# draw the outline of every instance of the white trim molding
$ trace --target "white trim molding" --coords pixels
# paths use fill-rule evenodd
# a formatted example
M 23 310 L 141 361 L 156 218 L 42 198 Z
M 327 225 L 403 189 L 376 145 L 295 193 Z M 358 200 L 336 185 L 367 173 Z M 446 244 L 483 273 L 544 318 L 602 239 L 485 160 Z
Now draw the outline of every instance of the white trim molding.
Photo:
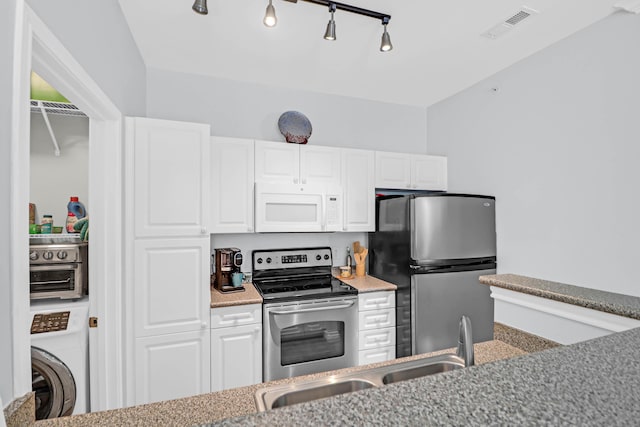
M 563 344 L 570 344 L 634 328 L 640 326 L 640 321 L 633 319 L 600 311 L 496 287 L 491 286 L 491 295 L 495 302 L 495 321 L 551 340 Z
M 30 89 L 30 71 L 35 70 L 83 111 L 90 118 L 89 165 L 89 201 L 91 208 L 90 273 L 90 315 L 99 317 L 98 328 L 90 329 L 91 411 L 123 407 L 124 398 L 123 379 L 122 270 L 122 113 L 35 13 L 21 0 L 18 5 L 14 62 L 14 96 L 12 100 L 12 109 L 15 126 L 12 137 L 11 195 L 12 217 L 9 227 L 13 254 L 28 253 L 27 217 L 23 208 L 29 203 Z M 30 338 L 29 333 L 29 267 L 27 257 L 13 256 L 11 260 L 14 319 L 12 344 L 14 353 L 13 369 L 14 377 L 14 394 L 21 395 L 31 390 Z

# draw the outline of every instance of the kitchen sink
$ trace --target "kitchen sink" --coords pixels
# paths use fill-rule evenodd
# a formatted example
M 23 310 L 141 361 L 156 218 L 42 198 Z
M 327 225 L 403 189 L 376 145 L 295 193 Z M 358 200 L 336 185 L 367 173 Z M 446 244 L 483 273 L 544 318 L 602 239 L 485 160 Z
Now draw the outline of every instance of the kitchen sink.
M 271 408 L 276 408 L 328 397 L 375 387 L 374 383 L 357 379 L 350 379 L 343 381 L 323 385 L 286 392 L 279 397 L 272 403 Z
M 433 363 L 421 366 L 399 370 L 396 370 L 387 374 L 382 377 L 382 382 L 385 384 L 391 384 L 397 382 L 421 377 L 454 370 L 463 367 L 456 363 L 441 362 L 439 363 Z
M 346 373 L 334 375 L 318 379 L 299 380 L 288 384 L 271 386 L 257 390 L 255 394 L 255 399 L 258 410 L 262 411 L 334 396 L 347 393 L 386 385 L 402 381 L 459 369 L 465 367 L 465 360 L 453 353 L 430 357 Z

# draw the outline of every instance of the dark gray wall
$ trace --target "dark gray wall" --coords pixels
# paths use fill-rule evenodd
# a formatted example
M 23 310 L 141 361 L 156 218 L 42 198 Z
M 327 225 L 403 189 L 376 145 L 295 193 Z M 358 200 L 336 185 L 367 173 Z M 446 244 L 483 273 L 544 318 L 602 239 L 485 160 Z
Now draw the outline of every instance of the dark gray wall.
M 80 0 L 26 0 L 29 5 L 70 52 L 119 109 L 126 115 L 144 116 L 146 112 L 145 106 L 146 92 L 146 68 L 117 0 L 84 1 Z
M 640 128 L 638 122 L 640 111 L 640 15 L 617 13 L 518 63 L 465 91 L 428 108 L 428 140 L 430 153 L 448 155 L 450 191 L 494 194 L 497 198 L 497 209 L 499 272 L 520 274 L 639 296 L 636 268 L 640 254 L 640 200 L 638 189 L 640 181 Z

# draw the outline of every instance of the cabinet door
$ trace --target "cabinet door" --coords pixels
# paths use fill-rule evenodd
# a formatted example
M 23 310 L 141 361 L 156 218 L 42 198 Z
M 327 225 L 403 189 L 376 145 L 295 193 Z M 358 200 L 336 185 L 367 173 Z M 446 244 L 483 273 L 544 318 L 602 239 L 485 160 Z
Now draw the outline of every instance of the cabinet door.
M 211 224 L 210 233 L 241 233 L 252 232 L 254 218 L 253 209 L 254 163 L 254 144 L 252 140 L 230 138 L 212 137 L 211 154 Z
M 255 181 L 263 181 L 297 183 L 299 182 L 300 169 L 299 158 L 299 146 L 296 144 L 265 141 L 255 141 Z
M 375 186 L 378 188 L 401 189 L 411 189 L 411 155 L 402 153 L 376 152 L 375 157 L 376 164 L 375 167 Z
M 255 384 L 262 382 L 262 328 L 260 323 L 249 325 L 221 328 L 211 330 L 211 391 L 217 391 Z
M 342 149 L 342 183 L 344 191 L 344 231 L 375 231 L 375 185 L 374 181 L 375 155 L 373 151 L 349 149 Z
M 384 362 L 395 358 L 395 347 L 385 347 L 381 348 L 377 348 L 359 351 L 359 360 L 358 365 L 362 366 L 367 364 Z
M 135 360 L 135 404 L 137 405 L 197 395 L 210 392 L 210 338 L 209 331 L 204 329 L 192 332 L 155 336 L 136 339 Z
M 210 238 L 187 238 L 178 239 L 138 240 L 134 242 L 135 261 L 134 266 L 134 298 L 133 305 L 136 333 L 137 337 L 209 329 L 210 299 L 209 272 Z
M 423 190 L 447 190 L 447 158 L 440 156 L 417 155 L 412 157 L 411 174 L 412 172 L 412 188 Z
M 140 118 L 129 118 L 127 122 L 127 142 L 133 145 L 133 165 L 134 205 L 133 218 L 136 237 L 165 236 L 194 236 L 208 233 L 207 229 L 210 216 L 209 207 L 209 125 Z
M 301 145 L 300 147 L 300 178 L 302 184 L 323 183 L 341 184 L 341 153 L 339 148 Z

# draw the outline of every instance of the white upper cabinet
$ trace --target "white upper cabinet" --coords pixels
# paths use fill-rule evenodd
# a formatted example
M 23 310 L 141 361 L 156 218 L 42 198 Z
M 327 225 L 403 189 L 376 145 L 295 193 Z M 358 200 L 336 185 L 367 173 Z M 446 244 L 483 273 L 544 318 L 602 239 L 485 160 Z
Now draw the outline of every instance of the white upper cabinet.
M 340 149 L 332 147 L 311 146 L 267 141 L 255 141 L 255 181 L 283 182 L 296 184 L 327 183 L 339 184 L 341 176 L 340 157 Z
M 209 207 L 209 167 L 208 163 L 210 158 L 209 125 L 142 118 L 127 118 L 127 140 L 133 143 L 133 153 L 135 232 L 135 237 L 174 236 L 185 236 L 206 235 L 210 216 Z
M 375 152 L 375 187 L 380 188 L 418 190 L 447 190 L 447 157 L 403 153 Z
M 253 188 L 254 184 L 254 141 L 245 139 L 218 137 L 211 137 L 211 193 L 210 197 L 211 209 L 210 233 L 240 233 L 253 232 L 254 214 Z M 289 155 L 285 154 L 281 157 L 286 159 Z M 280 158 L 275 154 L 276 159 Z
M 374 180 L 375 174 L 375 155 L 374 151 L 351 149 L 342 149 L 342 182 L 344 193 L 344 231 L 375 231 L 375 184 Z

